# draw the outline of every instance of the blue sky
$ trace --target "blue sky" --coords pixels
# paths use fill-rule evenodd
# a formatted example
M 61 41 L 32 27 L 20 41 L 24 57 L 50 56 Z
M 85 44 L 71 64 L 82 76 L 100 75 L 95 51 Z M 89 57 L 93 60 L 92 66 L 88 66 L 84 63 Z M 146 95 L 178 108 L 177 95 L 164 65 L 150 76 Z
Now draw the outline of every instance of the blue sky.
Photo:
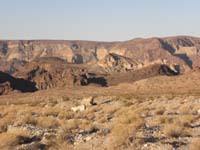
M 107 41 L 126 40 L 138 37 L 158 37 L 180 35 L 200 36 L 200 0 L 0 0 L 0 39 L 55 39 L 78 40 L 90 40 Z

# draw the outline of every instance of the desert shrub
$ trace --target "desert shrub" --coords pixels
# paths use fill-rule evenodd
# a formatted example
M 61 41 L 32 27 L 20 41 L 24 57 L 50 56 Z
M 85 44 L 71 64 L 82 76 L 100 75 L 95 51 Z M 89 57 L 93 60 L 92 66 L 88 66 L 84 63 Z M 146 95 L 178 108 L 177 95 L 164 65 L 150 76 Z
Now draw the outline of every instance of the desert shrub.
M 157 123 L 158 122 L 160 124 L 169 124 L 174 122 L 174 118 L 166 115 L 157 115 L 155 118 Z
M 129 144 L 126 142 L 128 142 L 127 140 L 130 136 L 130 132 L 128 128 L 123 124 L 117 124 L 117 125 L 113 127 L 111 134 L 113 135 L 111 135 L 112 143 L 113 147 L 116 148 L 121 146 Z
M 172 137 L 176 138 L 185 136 L 189 136 L 190 134 L 188 129 L 187 131 L 186 127 L 185 129 L 183 125 L 179 124 L 171 123 L 173 124 L 166 124 L 163 129 L 164 134 L 168 137 Z
M 8 125 L 12 125 L 13 124 L 15 119 L 15 116 L 12 112 L 11 114 L 7 114 L 5 117 L 0 119 L 0 132 L 5 132 L 7 129 Z
M 73 129 L 86 130 L 93 130 L 91 129 L 96 128 L 90 121 L 82 119 L 69 119 L 71 120 L 63 121 L 62 121 L 61 125 L 62 129 L 64 129 L 66 131 L 75 130 Z
M 46 116 L 50 116 L 57 117 L 60 111 L 61 110 L 56 109 L 52 107 L 48 108 L 44 108 L 42 112 L 42 115 Z
M 69 119 L 71 120 L 63 121 L 62 120 L 61 126 L 63 130 L 67 131 L 71 130 L 78 129 L 79 125 L 79 120 L 77 119 Z
M 168 137 L 177 137 L 175 138 L 182 136 L 183 131 L 183 127 L 179 126 L 175 124 L 169 124 L 165 125 L 163 130 L 164 134 Z
M 111 147 L 115 149 L 121 147 L 125 147 L 129 145 L 135 137 L 137 130 L 142 127 L 145 123 L 143 118 L 141 118 L 137 111 L 134 111 L 130 108 L 126 109 L 122 109 L 116 114 L 118 115 L 115 121 L 114 120 L 114 125 L 112 131 L 111 129 L 110 139 L 111 137 L 113 147 Z M 118 114 L 122 113 L 121 114 L 121 115 Z
M 14 122 L 14 125 L 18 126 L 22 126 L 27 124 L 36 125 L 37 123 L 36 117 L 35 119 L 32 115 L 33 114 L 28 113 L 28 114 L 20 116 L 17 117 Z
M 185 115 L 192 114 L 193 112 L 193 110 L 191 106 L 187 105 L 182 105 L 179 109 L 179 113 Z
M 60 125 L 57 119 L 56 119 L 52 117 L 38 117 L 37 120 L 37 125 L 43 128 L 56 128 Z
M 79 126 L 80 131 L 81 130 L 85 130 L 89 131 L 97 128 L 93 123 L 87 120 L 81 120 Z
M 192 115 L 183 115 L 179 117 L 179 120 L 182 125 L 186 127 L 189 127 L 191 124 L 195 119 L 196 118 Z
M 71 119 L 74 117 L 74 113 L 70 111 L 60 111 L 58 115 L 58 118 L 61 119 L 68 119 L 66 120 Z
M 134 125 L 134 123 L 132 124 L 128 124 L 130 125 L 120 123 L 115 125 L 112 130 L 110 135 L 111 143 L 112 143 L 110 147 L 111 148 L 112 148 L 116 149 L 121 147 L 125 147 L 129 146 L 129 145 L 134 139 L 136 135 L 137 130 L 143 125 L 143 122 L 139 121 L 136 124 L 136 121 Z
M 125 124 L 129 124 L 133 123 L 135 124 L 139 123 L 140 126 L 141 123 L 145 123 L 142 121 L 144 121 L 140 116 L 137 111 L 129 110 L 130 109 L 126 110 L 119 116 L 118 117 L 116 121 L 119 123 Z

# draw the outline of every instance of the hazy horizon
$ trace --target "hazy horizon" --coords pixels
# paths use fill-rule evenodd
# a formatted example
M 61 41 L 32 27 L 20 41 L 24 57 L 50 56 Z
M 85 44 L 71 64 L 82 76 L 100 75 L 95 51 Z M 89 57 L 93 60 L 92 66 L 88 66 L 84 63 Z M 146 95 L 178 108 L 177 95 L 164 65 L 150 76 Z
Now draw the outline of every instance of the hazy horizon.
M 185 35 L 188 36 L 200 37 L 200 32 L 198 29 L 200 25 L 200 20 L 197 18 L 200 13 L 198 6 L 200 5 L 200 1 L 194 0 L 181 0 L 183 1 L 173 0 L 164 1 L 158 0 L 151 1 L 143 0 L 106 0 L 97 1 L 91 0 L 83 0 L 85 1 L 77 0 L 45 0 L 41 1 L 37 0 L 6 0 L 0 4 L 0 17 L 1 21 L 0 26 L 0 39 L 5 40 L 76 40 L 99 41 L 124 41 L 136 38 L 164 37 Z

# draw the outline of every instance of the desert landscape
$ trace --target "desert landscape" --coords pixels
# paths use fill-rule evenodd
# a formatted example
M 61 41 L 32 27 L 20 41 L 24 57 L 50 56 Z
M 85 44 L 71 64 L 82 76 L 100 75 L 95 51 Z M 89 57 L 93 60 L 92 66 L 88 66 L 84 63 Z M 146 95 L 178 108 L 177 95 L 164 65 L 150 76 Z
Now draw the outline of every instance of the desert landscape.
M 200 38 L 185 36 L 173 36 L 175 37 L 155 38 L 137 38 L 132 40 L 121 42 L 68 41 L 48 40 L 0 40 L 0 140 L 0 150 L 118 150 L 200 150 L 200 42 Z

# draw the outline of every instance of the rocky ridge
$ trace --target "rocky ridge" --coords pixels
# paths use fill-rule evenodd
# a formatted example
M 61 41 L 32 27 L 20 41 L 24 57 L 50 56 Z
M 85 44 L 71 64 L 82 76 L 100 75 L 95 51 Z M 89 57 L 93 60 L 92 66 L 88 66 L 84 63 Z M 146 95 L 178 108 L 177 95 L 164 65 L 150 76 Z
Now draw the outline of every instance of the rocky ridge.
M 200 56 L 200 39 L 192 37 L 178 36 L 180 37 L 157 38 L 141 39 L 135 39 L 123 42 L 101 42 L 79 41 L 0 41 L 0 61 L 8 64 L 12 64 L 17 61 L 18 66 L 16 65 L 1 67 L 2 71 L 13 72 L 19 68 L 19 64 L 23 66 L 25 64 L 21 62 L 29 62 L 41 57 L 57 57 L 65 60 L 70 63 L 79 64 L 102 64 L 103 61 L 110 60 L 107 58 L 115 56 L 120 57 L 125 57 L 131 61 L 134 62 L 132 68 L 140 68 L 141 64 L 146 65 L 150 63 L 157 62 L 172 64 L 179 64 L 183 71 L 191 69 L 196 67 L 200 65 L 198 60 Z

